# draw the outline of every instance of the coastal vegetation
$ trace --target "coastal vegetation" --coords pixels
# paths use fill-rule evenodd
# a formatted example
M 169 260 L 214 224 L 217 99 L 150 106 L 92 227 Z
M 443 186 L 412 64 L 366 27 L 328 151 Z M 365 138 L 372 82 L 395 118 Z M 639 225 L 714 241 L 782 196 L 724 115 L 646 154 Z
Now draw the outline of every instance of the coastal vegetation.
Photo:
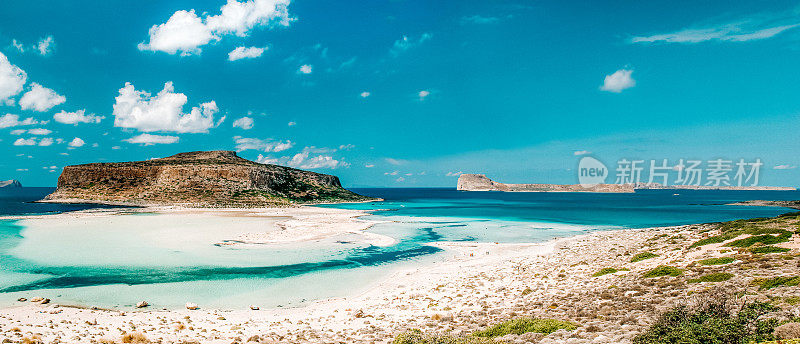
M 735 275 L 728 273 L 721 272 L 717 273 L 713 273 L 701 276 L 700 278 L 690 279 L 686 282 L 690 283 L 713 282 L 719 282 L 726 281 L 732 278 Z
M 732 257 L 720 257 L 718 258 L 711 258 L 698 261 L 699 265 L 723 265 L 728 264 L 736 260 Z
M 671 276 L 675 277 L 683 274 L 683 269 L 665 265 L 660 265 L 655 268 L 647 272 L 642 275 L 643 278 L 653 278 L 665 276 Z
M 658 255 L 650 252 L 644 252 L 637 254 L 631 258 L 631 262 L 633 263 L 641 261 L 652 258 L 658 257 Z
M 516 334 L 518 335 L 531 332 L 535 333 L 548 334 L 552 333 L 560 329 L 571 331 L 577 328 L 575 324 L 565 321 L 553 319 L 527 318 L 518 318 L 497 324 L 487 329 L 473 333 L 473 336 L 491 338 L 504 336 L 510 334 Z
M 592 275 L 594 277 L 599 277 L 604 275 L 611 274 L 615 273 L 619 271 L 615 268 L 609 267 L 605 268 L 603 268 Z
M 774 339 L 773 331 L 778 324 L 777 320 L 769 318 L 763 319 L 763 315 L 776 310 L 775 306 L 762 302 L 753 302 L 737 307 L 738 302 L 729 296 L 713 294 L 696 307 L 690 307 L 683 305 L 673 308 L 661 315 L 656 322 L 639 335 L 634 338 L 634 344 L 706 343 L 739 343 L 743 344 L 770 340 Z

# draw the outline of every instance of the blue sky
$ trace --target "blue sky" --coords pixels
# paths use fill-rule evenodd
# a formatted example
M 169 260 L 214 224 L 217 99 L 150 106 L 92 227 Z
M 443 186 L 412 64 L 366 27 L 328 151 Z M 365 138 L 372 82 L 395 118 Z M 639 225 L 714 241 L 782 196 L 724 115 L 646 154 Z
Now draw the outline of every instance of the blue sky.
M 140 2 L 3 1 L 0 10 L 0 179 L 17 179 L 30 186 L 54 186 L 62 166 L 97 161 L 140 160 L 194 150 L 239 150 L 242 157 L 339 175 L 346 186 L 454 186 L 458 173 L 484 173 L 499 181 L 575 183 L 577 160 L 589 154 L 613 166 L 618 159 L 762 159 L 761 184 L 798 186 L 800 98 L 800 3 L 777 1 L 412 1 L 217 0 Z

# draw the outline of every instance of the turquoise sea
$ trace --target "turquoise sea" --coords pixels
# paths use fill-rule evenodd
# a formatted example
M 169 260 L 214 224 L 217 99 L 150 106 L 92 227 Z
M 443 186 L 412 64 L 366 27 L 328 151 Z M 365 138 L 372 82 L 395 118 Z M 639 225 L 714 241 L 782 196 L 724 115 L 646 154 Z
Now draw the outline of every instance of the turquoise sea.
M 294 306 L 314 299 L 344 295 L 380 278 L 396 267 L 430 263 L 444 256 L 442 250 L 424 244 L 437 241 L 518 242 L 539 242 L 596 231 L 723 221 L 744 218 L 774 216 L 794 210 L 784 208 L 725 205 L 733 202 L 758 199 L 783 200 L 800 199 L 800 191 L 694 191 L 650 190 L 629 194 L 464 192 L 451 189 L 353 189 L 359 193 L 385 199 L 381 202 L 319 206 L 368 210 L 367 219 L 384 221 L 370 228 L 371 232 L 392 237 L 397 243 L 387 247 L 378 247 L 343 239 L 277 247 L 228 247 L 210 244 L 197 238 L 216 233 L 170 233 L 171 228 L 191 228 L 191 218 L 179 219 L 180 223 L 165 223 L 155 214 L 126 215 L 100 229 L 91 220 L 64 225 L 54 222 L 46 228 L 28 228 L 25 220 L 0 220 L 0 304 L 13 302 L 16 297 L 42 295 L 58 302 L 108 307 L 130 307 L 142 298 L 159 307 L 177 307 L 190 300 L 209 307 L 240 308 L 257 299 L 262 307 Z M 12 192 L 0 191 L 0 215 L 40 214 L 71 211 L 95 207 L 90 205 L 60 205 L 29 203 L 53 190 L 49 188 L 23 188 Z M 224 234 L 226 220 L 222 218 L 211 226 Z

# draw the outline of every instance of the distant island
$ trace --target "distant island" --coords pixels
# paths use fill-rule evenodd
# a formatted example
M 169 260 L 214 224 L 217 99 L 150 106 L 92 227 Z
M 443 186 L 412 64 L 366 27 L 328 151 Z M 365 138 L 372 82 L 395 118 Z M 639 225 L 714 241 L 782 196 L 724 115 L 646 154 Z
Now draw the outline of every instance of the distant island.
M 59 177 L 56 191 L 40 202 L 69 203 L 96 203 L 126 205 L 175 205 L 205 207 L 257 207 L 315 203 L 365 201 L 371 199 L 342 188 L 338 177 L 276 165 L 262 164 L 241 158 L 232 151 L 198 151 L 177 154 L 169 157 L 144 161 L 109 163 L 93 163 L 80 165 L 66 166 Z
M 22 184 L 17 180 L 12 180 L 14 179 L 10 180 L 0 181 L 0 188 L 18 188 L 22 187 Z
M 644 183 L 632 184 L 598 184 L 591 187 L 585 187 L 579 184 L 509 184 L 496 182 L 487 177 L 483 174 L 463 174 L 458 177 L 457 190 L 468 191 L 493 191 L 516 192 L 589 192 L 612 193 L 632 193 L 636 190 L 649 189 L 700 190 L 758 190 L 781 191 L 793 191 L 797 189 L 791 187 L 749 186 L 703 186 L 685 185 L 665 186 L 658 184 L 648 184 Z

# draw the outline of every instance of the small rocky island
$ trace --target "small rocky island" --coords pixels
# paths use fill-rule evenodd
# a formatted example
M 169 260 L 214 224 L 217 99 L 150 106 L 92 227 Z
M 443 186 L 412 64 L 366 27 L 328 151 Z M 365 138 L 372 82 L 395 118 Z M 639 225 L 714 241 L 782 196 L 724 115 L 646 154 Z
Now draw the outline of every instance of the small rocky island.
M 173 205 L 207 207 L 259 207 L 334 202 L 366 201 L 371 199 L 342 188 L 338 177 L 276 165 L 258 163 L 239 157 L 232 151 L 198 151 L 177 154 L 169 157 L 144 161 L 109 163 L 93 163 L 80 165 L 66 166 L 58 179 L 57 190 L 45 198 L 42 202 L 69 203 L 96 203 L 126 205 Z

